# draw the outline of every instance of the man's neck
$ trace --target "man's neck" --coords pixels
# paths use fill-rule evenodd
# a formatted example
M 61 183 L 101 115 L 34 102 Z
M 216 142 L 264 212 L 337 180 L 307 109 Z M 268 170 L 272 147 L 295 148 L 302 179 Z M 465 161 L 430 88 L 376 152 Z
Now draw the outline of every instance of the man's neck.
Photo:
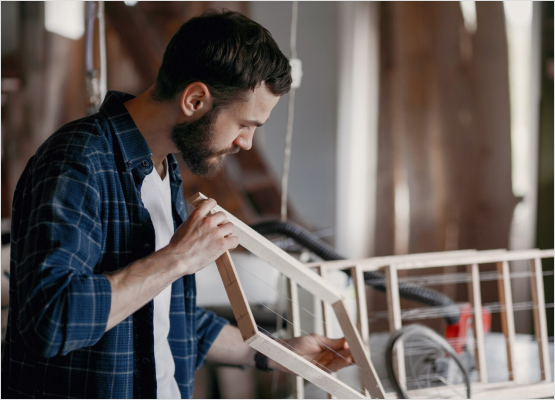
M 153 88 L 152 86 L 147 91 L 135 98 L 124 103 L 124 104 L 135 124 L 144 138 L 153 154 L 152 159 L 154 167 L 162 178 L 165 176 L 164 160 L 167 155 L 175 151 L 171 137 L 171 131 L 176 122 L 176 118 L 175 111 L 170 107 L 168 103 L 157 103 L 152 100 L 151 95 Z

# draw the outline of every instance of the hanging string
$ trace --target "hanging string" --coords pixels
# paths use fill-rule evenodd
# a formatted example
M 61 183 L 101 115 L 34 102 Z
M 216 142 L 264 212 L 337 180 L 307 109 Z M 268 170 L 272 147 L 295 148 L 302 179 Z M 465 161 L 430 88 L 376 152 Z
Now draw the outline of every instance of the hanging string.
M 303 333 L 308 336 L 319 344 L 332 352 L 341 358 L 348 363 L 355 366 L 360 370 L 363 371 L 356 364 L 347 360 L 344 356 L 337 352 L 327 345 L 321 341 L 312 336 L 307 332 L 303 330 L 299 327 L 302 333 Z M 288 323 L 292 326 L 296 326 L 296 325 L 267 306 L 263 303 L 246 294 L 247 297 L 256 302 L 257 302 L 264 307 Z
M 241 266 L 242 265 L 237 265 L 240 269 L 246 272 L 255 278 L 262 283 L 275 291 L 281 297 L 286 299 L 293 304 L 300 308 L 299 309 L 312 316 L 314 320 L 323 324 L 328 328 L 332 327 L 335 328 L 335 326 L 321 318 L 316 315 L 302 306 L 297 302 L 294 301 L 282 292 L 275 288 L 253 273 Z M 347 340 L 352 340 L 349 336 L 344 336 Z M 279 318 L 282 316 L 278 314 Z
M 470 274 L 463 272 L 464 273 L 441 274 L 437 274 L 421 276 L 403 277 L 399 277 L 399 283 L 411 283 L 423 286 L 428 286 L 458 283 L 467 283 L 472 282 L 472 277 Z M 480 273 L 480 282 L 489 281 L 495 281 L 502 279 L 502 275 L 494 271 L 490 272 L 484 272 Z M 511 279 L 528 278 L 536 276 L 535 272 L 525 271 L 518 271 L 516 272 L 511 272 Z M 370 284 L 383 284 L 383 279 L 374 279 L 366 281 Z M 554 276 L 554 271 L 543 271 L 541 275 L 544 276 Z
M 287 128 L 285 142 L 284 157 L 283 172 L 281 186 L 281 221 L 286 221 L 287 219 L 288 180 L 289 176 L 292 138 L 293 132 L 294 111 L 295 95 L 296 90 L 293 86 L 288 93 L 288 113 Z M 290 45 L 291 51 L 291 59 L 296 59 L 297 57 L 296 45 L 297 31 L 298 7 L 298 1 L 293 1 L 292 6 L 291 37 L 291 41 Z

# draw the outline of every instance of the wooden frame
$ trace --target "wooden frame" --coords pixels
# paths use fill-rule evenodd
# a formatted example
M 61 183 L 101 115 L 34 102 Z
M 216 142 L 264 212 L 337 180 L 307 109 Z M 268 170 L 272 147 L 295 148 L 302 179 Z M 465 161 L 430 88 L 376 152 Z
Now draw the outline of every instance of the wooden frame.
M 369 359 L 359 332 L 350 319 L 341 294 L 327 281 L 259 234 L 221 207 L 217 206 L 211 212 L 224 212 L 229 222 L 233 223 L 235 227 L 234 235 L 238 237 L 240 245 L 277 269 L 288 278 L 321 300 L 331 305 L 342 328 L 356 364 L 360 370 L 364 385 L 373 398 L 384 398 L 383 388 Z M 334 396 L 340 398 L 366 398 L 361 394 L 276 341 L 259 332 L 229 252 L 225 252 L 216 262 L 217 267 L 229 298 L 233 312 L 244 341 L 253 348 Z M 198 193 L 189 199 L 189 203 L 194 207 L 207 196 Z
M 551 367 L 549 355 L 542 274 L 541 259 L 554 257 L 554 250 L 524 250 L 520 251 L 490 250 L 486 251 L 464 250 L 451 252 L 412 254 L 397 256 L 378 257 L 358 260 L 345 260 L 314 263 L 309 266 L 318 270 L 323 277 L 330 270 L 351 270 L 351 276 L 355 277 L 354 283 L 357 305 L 366 304 L 367 300 L 364 290 L 360 290 L 358 282 L 364 271 L 385 271 L 390 331 L 393 332 L 402 327 L 398 278 L 398 271 L 414 269 L 435 268 L 454 266 L 466 266 L 469 277 L 469 297 L 474 313 L 473 323 L 476 345 L 475 358 L 480 382 L 472 384 L 472 397 L 497 399 L 506 398 L 531 398 L 552 397 L 555 387 L 551 378 Z M 533 383 L 519 384 L 519 377 L 514 375 L 515 331 L 511 290 L 509 261 L 530 260 L 534 326 L 539 352 L 539 364 L 541 372 L 541 381 Z M 508 364 L 509 382 L 488 383 L 485 354 L 484 329 L 481 316 L 482 306 L 480 287 L 479 264 L 497 263 L 499 296 L 501 305 L 502 329 L 507 344 L 506 348 Z M 426 388 L 409 392 L 410 397 L 426 397 Z M 401 382 L 404 378 L 404 363 L 402 356 L 397 366 Z M 396 393 L 386 393 L 386 398 L 396 398 Z M 360 323 L 368 325 L 368 319 L 363 319 Z M 362 316 L 360 309 L 356 315 Z

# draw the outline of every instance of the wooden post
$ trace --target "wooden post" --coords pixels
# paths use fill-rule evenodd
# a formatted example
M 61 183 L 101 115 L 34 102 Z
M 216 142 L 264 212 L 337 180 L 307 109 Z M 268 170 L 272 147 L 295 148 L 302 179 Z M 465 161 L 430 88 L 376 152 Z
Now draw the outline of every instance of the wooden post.
M 396 265 L 389 265 L 385 270 L 387 299 L 388 303 L 389 323 L 390 333 L 392 334 L 397 330 L 402 328 L 402 324 L 400 303 L 400 299 L 398 283 L 398 275 Z M 406 387 L 406 374 L 404 352 L 404 347 L 402 340 L 398 340 L 397 351 L 397 363 L 398 379 L 401 386 Z
M 332 337 L 333 333 L 333 329 L 332 328 L 333 324 L 332 311 L 331 305 L 321 300 L 321 305 L 323 328 L 323 335 L 326 337 Z M 326 279 L 327 275 L 326 268 L 322 266 L 316 267 L 316 271 L 322 278 Z M 328 392 L 327 397 L 329 399 L 335 399 L 335 397 Z M 336 377 L 336 373 L 330 374 L 334 377 Z
M 509 261 L 497 262 L 497 271 L 500 276 L 498 279 L 499 298 L 501 307 L 501 318 L 502 330 L 504 334 L 506 342 L 508 369 L 509 373 L 509 380 L 513 380 L 516 381 L 515 372 L 515 331 L 513 309 L 512 295 L 510 277 Z
M 547 335 L 547 327 L 545 309 L 545 300 L 543 282 L 543 272 L 541 260 L 540 258 L 536 258 L 530 261 L 530 268 L 532 273 L 531 282 L 531 289 L 533 305 L 534 330 L 538 346 L 538 350 L 541 375 L 541 380 L 551 382 L 551 368 Z
M 469 296 L 469 300 L 474 311 L 473 319 L 473 328 L 475 344 L 475 358 L 476 368 L 479 373 L 479 381 L 486 384 L 488 380 L 485 353 L 484 332 L 482 310 L 481 290 L 480 285 L 479 267 L 477 263 L 467 266 L 467 270 L 471 275 L 472 280 L 468 286 Z
M 299 306 L 298 287 L 296 283 L 290 279 L 286 278 L 289 300 L 289 317 L 292 323 L 289 327 L 292 337 L 298 337 L 302 335 L 300 313 Z M 304 399 L 304 380 L 301 376 L 295 375 L 293 384 L 294 394 L 294 398 L 300 399 Z
M 366 291 L 363 272 L 359 265 L 350 268 L 352 278 L 355 291 L 356 306 L 357 314 L 357 327 L 363 342 L 367 357 L 370 358 L 369 335 L 368 313 L 367 308 L 367 302 Z M 361 376 L 361 389 L 365 389 L 364 381 Z
M 365 388 L 373 398 L 385 399 L 385 394 L 383 388 L 376 372 L 366 353 L 365 347 L 356 328 L 349 317 L 348 313 L 343 300 L 340 300 L 332 305 L 334 310 L 348 344 L 352 356 L 361 373 Z

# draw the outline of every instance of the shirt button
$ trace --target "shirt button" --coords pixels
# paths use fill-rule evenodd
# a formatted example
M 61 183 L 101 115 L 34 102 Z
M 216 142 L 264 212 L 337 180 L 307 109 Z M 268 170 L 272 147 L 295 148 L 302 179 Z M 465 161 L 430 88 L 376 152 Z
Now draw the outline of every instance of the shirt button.
M 128 163 L 127 161 L 127 166 L 130 167 L 132 166 L 132 162 L 130 160 Z
M 145 364 L 151 361 L 147 358 L 144 358 L 143 360 L 143 364 L 144 362 Z
M 143 160 L 145 161 L 142 161 L 142 166 L 146 168 L 147 167 L 149 166 L 149 162 L 147 160 Z
M 144 246 L 145 249 L 150 249 L 151 247 L 152 246 L 148 243 L 144 244 Z
M 140 191 L 137 191 L 137 192 L 139 199 L 142 199 L 142 196 Z

